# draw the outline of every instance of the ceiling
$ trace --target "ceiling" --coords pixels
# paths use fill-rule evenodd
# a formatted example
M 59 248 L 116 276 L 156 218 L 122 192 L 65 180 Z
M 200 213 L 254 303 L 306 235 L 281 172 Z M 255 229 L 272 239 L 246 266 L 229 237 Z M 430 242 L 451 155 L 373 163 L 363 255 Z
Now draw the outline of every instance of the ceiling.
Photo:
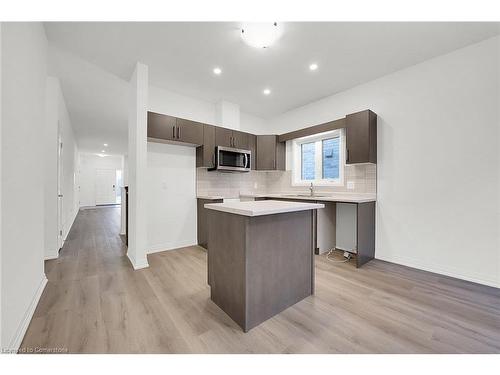
M 53 73 L 60 78 L 73 122 L 81 123 L 77 131 L 79 139 L 83 131 L 90 135 L 98 131 L 113 133 L 120 130 L 126 137 L 126 97 L 121 90 L 129 79 L 137 60 L 148 65 L 150 84 L 192 97 L 214 102 L 222 99 L 239 104 L 242 111 L 267 118 L 440 55 L 499 34 L 499 23 L 310 23 L 283 23 L 284 33 L 280 40 L 267 49 L 256 49 L 245 44 L 240 37 L 240 24 L 223 22 L 97 23 L 78 22 L 64 23 L 45 23 L 46 34 L 56 53 Z M 216 66 L 222 67 L 222 74 L 216 77 L 211 70 Z M 313 61 L 320 67 L 314 73 L 307 68 Z M 271 95 L 265 96 L 261 92 L 266 86 L 272 89 Z M 65 66 L 70 59 L 74 68 Z M 111 92 L 95 92 L 108 88 Z

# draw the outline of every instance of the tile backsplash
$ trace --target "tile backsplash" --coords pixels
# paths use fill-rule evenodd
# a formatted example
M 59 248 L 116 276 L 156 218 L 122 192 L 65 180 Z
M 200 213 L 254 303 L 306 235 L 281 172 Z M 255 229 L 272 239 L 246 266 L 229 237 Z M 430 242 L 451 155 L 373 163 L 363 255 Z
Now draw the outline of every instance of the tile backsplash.
M 238 197 L 240 193 L 251 193 L 258 194 L 288 192 L 299 191 L 308 191 L 306 186 L 291 186 L 292 176 L 291 171 L 253 171 L 246 173 L 224 173 L 216 171 L 212 171 L 208 172 L 206 168 L 197 168 L 196 177 L 196 187 L 197 195 L 215 195 L 227 197 Z M 351 165 L 345 166 L 344 179 L 344 186 L 326 187 L 316 186 L 315 190 L 319 192 L 341 192 L 364 193 L 376 193 L 376 165 L 370 164 L 365 164 L 361 165 Z M 352 185 L 352 189 L 347 189 L 347 185 Z

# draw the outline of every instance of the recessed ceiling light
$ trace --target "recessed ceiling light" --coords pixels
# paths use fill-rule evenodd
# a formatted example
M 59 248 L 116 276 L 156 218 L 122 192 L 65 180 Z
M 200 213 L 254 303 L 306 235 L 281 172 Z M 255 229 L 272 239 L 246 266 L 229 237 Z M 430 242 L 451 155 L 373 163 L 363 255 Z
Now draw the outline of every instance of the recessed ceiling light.
M 271 90 L 269 88 L 265 88 L 263 91 L 264 96 L 265 95 L 269 95 L 271 94 Z
M 101 150 L 102 153 L 105 153 L 105 150 Z
M 106 147 L 109 145 L 106 143 L 103 144 L 105 148 Z
M 318 69 L 318 65 L 315 63 L 313 63 L 309 65 L 309 69 L 312 71 L 314 71 Z
M 251 46 L 258 48 L 267 48 L 270 46 L 280 38 L 283 32 L 283 28 L 281 24 L 269 22 L 267 23 L 246 23 L 242 25 L 241 36 L 245 43 Z
M 221 68 L 217 67 L 216 66 L 213 70 L 213 73 L 216 75 L 220 75 L 222 72 Z

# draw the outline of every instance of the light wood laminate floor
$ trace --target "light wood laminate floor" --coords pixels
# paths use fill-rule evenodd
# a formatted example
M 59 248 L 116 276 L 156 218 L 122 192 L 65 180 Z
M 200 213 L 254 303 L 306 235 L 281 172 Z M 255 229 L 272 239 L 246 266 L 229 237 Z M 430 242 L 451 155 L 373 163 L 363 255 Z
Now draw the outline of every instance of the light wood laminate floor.
M 316 293 L 253 329 L 246 334 L 210 300 L 207 282 L 206 253 L 198 246 L 148 255 L 150 268 L 134 271 L 126 256 L 126 249 L 119 235 L 119 208 L 98 208 L 80 211 L 58 259 L 45 262 L 48 282 L 22 344 L 22 348 L 64 348 L 73 353 L 380 353 L 500 353 L 500 290 L 375 260 L 357 270 L 351 264 L 333 264 L 321 256 L 316 256 Z

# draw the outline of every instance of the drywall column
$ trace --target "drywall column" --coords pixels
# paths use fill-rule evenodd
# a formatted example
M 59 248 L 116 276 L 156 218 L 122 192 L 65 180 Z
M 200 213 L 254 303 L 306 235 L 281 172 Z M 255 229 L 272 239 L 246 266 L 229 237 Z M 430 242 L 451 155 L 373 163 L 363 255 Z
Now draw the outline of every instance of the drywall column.
M 3 249 L 2 242 L 2 214 L 1 216 L 2 208 L 2 153 L 0 147 L 0 347 L 4 347 L 4 343 L 2 339 L 2 313 L 3 309 L 2 290 L 2 280 L 3 276 L 2 273 L 2 261 Z M 0 145 L 2 145 L 2 129 L 3 125 L 2 120 L 2 24 L 0 21 Z
M 240 109 L 239 105 L 226 101 L 222 100 L 217 103 L 215 107 L 216 111 L 215 115 L 216 125 L 221 126 L 227 128 L 238 130 L 240 129 Z
M 147 140 L 147 115 L 148 93 L 148 66 L 138 62 L 130 81 L 130 98 L 128 128 L 128 175 L 129 197 L 129 219 L 128 250 L 127 255 L 135 270 L 149 266 L 146 255 L 147 235 L 147 229 L 146 204 L 145 200 L 146 196 Z

